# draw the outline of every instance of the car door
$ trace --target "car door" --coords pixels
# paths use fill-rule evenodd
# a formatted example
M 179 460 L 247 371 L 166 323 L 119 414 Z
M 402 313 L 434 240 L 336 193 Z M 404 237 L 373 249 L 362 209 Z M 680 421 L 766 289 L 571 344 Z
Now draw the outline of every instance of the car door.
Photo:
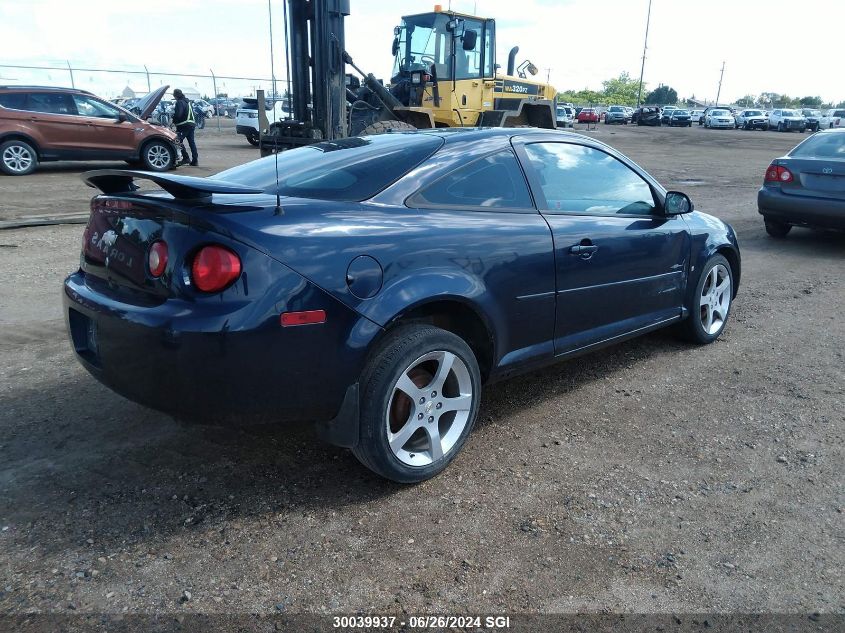
M 94 152 L 113 153 L 123 155 L 130 155 L 135 149 L 135 123 L 121 116 L 121 111 L 112 105 L 87 95 L 75 94 L 73 98 L 79 117 L 83 120 L 90 133 L 86 139 L 85 148 Z
M 79 118 L 72 98 L 70 94 L 58 91 L 29 92 L 25 108 L 29 113 L 29 121 L 36 126 L 41 134 L 42 142 L 41 149 L 51 153 L 56 153 L 57 157 L 70 156 L 78 152 L 79 147 L 84 144 L 88 135 L 88 131 L 85 125 Z
M 406 207 L 425 211 L 426 235 L 422 252 L 429 261 L 428 270 L 446 269 L 455 264 L 477 279 L 472 290 L 473 300 L 481 304 L 496 333 L 496 356 L 494 363 L 501 377 L 528 365 L 551 359 L 554 353 L 555 280 L 553 242 L 548 225 L 534 205 L 525 177 L 511 147 L 480 156 L 471 152 L 462 153 L 459 166 L 412 195 L 405 202 Z M 385 286 L 391 285 L 393 276 L 402 273 L 403 263 L 412 257 L 413 246 L 406 246 L 395 263 L 384 258 Z
M 555 353 L 559 355 L 573 352 L 681 317 L 690 243 L 686 222 L 680 217 L 665 217 L 660 210 L 662 198 L 656 184 L 629 162 L 606 147 L 593 147 L 573 141 L 524 139 L 517 142 L 517 152 L 526 170 L 534 197 L 553 234 L 556 275 Z

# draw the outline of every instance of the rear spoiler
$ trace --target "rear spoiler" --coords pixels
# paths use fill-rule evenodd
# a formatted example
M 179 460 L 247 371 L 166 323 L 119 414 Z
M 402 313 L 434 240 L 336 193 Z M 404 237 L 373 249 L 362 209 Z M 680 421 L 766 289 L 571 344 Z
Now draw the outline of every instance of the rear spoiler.
M 82 174 L 82 179 L 88 186 L 100 189 L 104 194 L 132 193 L 140 188 L 134 181 L 139 179 L 152 181 L 178 200 L 201 200 L 210 198 L 212 194 L 251 194 L 264 193 L 263 189 L 217 180 L 199 177 L 177 175 L 143 171 L 106 169 L 89 171 Z

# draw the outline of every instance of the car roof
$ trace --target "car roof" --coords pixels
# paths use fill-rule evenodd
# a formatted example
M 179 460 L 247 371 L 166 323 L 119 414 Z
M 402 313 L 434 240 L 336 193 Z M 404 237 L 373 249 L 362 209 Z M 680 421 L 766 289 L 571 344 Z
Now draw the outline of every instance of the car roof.
M 0 90 L 23 91 L 29 91 L 34 90 L 45 91 L 68 92 L 80 94 L 94 95 L 89 91 L 71 88 L 52 86 L 28 85 L 0 85 Z

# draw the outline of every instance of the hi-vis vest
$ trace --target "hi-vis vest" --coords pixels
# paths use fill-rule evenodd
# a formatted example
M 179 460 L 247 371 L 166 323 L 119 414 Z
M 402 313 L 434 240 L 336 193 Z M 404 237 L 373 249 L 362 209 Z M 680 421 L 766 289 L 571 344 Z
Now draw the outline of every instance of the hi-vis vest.
M 187 116 L 186 120 L 177 124 L 177 127 L 182 125 L 186 125 L 188 124 L 192 125 L 196 125 L 192 103 L 191 101 L 186 99 L 187 105 Z

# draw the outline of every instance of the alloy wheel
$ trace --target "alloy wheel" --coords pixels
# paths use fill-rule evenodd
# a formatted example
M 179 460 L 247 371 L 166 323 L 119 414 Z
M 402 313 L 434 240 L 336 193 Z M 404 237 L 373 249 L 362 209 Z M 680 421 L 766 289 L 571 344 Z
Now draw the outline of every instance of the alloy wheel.
M 700 298 L 700 317 L 703 330 L 709 335 L 713 335 L 717 333 L 724 327 L 731 301 L 731 279 L 728 269 L 722 264 L 717 264 L 707 273 L 707 277 L 703 286 Z
M 171 163 L 171 153 L 167 148 L 159 144 L 152 144 L 147 150 L 147 159 L 149 164 L 158 169 L 165 169 Z
M 19 173 L 23 173 L 30 169 L 34 159 L 32 153 L 25 147 L 18 145 L 9 145 L 3 152 L 2 159 L 4 164 L 10 172 Z
M 400 375 L 393 388 L 385 418 L 388 444 L 395 457 L 404 464 L 415 467 L 427 466 L 442 459 L 456 446 L 469 420 L 474 398 L 471 376 L 468 367 L 460 357 L 448 351 L 432 351 L 416 359 Z

